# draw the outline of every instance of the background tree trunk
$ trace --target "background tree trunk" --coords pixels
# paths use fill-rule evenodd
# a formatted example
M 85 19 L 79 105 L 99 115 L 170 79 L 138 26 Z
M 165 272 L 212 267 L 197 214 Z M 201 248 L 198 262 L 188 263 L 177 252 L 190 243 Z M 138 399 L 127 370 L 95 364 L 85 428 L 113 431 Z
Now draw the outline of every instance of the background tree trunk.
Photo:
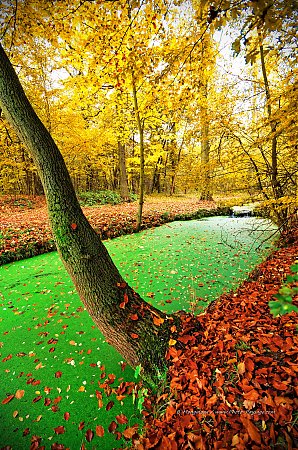
M 36 114 L 26 96 L 11 64 L 0 44 L 0 104 L 5 116 L 31 153 L 41 178 L 46 196 L 50 222 L 60 256 L 73 281 L 82 301 L 94 321 L 109 343 L 114 346 L 133 368 L 141 364 L 149 380 L 156 380 L 160 371 L 165 368 L 165 353 L 168 343 L 170 326 L 174 319 L 167 316 L 141 299 L 125 282 L 110 257 L 104 245 L 85 217 L 77 200 L 69 174 L 62 156 L 51 136 Z
M 273 194 L 274 198 L 277 199 L 283 196 L 282 190 L 278 180 L 278 172 L 277 149 L 277 139 L 276 130 L 277 126 L 276 121 L 272 120 L 271 96 L 270 91 L 265 62 L 264 49 L 262 43 L 260 46 L 260 55 L 262 71 L 263 79 L 265 88 L 266 98 L 266 102 L 268 117 L 272 134 L 271 147 L 271 182 Z
M 139 135 L 140 142 L 139 146 L 140 150 L 140 161 L 139 184 L 139 206 L 137 216 L 137 223 L 136 227 L 137 231 L 140 231 L 142 222 L 142 216 L 144 200 L 144 185 L 145 187 L 144 178 L 144 134 L 143 125 L 141 121 L 138 104 L 137 93 L 134 75 L 132 71 L 132 81 L 133 93 L 134 107 L 136 119 Z
M 274 199 L 277 200 L 284 196 L 283 190 L 278 177 L 278 160 L 277 129 L 277 125 L 276 121 L 272 119 L 271 95 L 270 90 L 266 67 L 265 61 L 264 48 L 262 42 L 262 38 L 260 30 L 259 33 L 259 38 L 261 43 L 259 47 L 263 79 L 265 88 L 266 98 L 266 104 L 267 108 L 268 118 L 270 125 L 272 135 L 271 144 L 271 186 L 273 194 Z M 273 205 L 275 215 L 277 219 L 278 224 L 283 225 L 287 219 L 288 214 L 287 212 L 287 208 L 281 208 L 279 204 L 278 206 Z
M 126 167 L 125 149 L 125 145 L 118 141 L 118 145 L 119 165 L 119 175 L 120 195 L 122 199 L 122 200 L 127 202 L 130 201 L 130 197 L 129 193 L 127 176 Z

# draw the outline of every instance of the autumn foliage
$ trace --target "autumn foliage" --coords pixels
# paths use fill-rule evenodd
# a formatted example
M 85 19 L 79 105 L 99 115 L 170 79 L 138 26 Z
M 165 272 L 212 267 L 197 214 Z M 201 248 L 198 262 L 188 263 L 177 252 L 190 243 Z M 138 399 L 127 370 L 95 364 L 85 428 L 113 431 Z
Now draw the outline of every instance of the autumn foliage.
M 168 388 L 166 392 L 145 402 L 146 434 L 137 445 L 138 450 L 149 449 L 231 449 L 287 448 L 291 449 L 297 446 L 298 432 L 295 422 L 295 414 L 298 404 L 297 396 L 298 392 L 297 338 L 296 334 L 298 319 L 295 313 L 275 318 L 270 313 L 268 303 L 277 292 L 284 277 L 297 255 L 298 245 L 297 240 L 294 245 L 277 251 L 254 272 L 249 280 L 245 281 L 236 292 L 223 295 L 219 301 L 212 303 L 204 314 L 196 317 L 187 314 L 183 316 L 183 329 L 175 345 L 169 348 L 167 356 L 170 366 L 168 378 Z M 158 410 L 165 411 L 162 415 L 155 415 Z

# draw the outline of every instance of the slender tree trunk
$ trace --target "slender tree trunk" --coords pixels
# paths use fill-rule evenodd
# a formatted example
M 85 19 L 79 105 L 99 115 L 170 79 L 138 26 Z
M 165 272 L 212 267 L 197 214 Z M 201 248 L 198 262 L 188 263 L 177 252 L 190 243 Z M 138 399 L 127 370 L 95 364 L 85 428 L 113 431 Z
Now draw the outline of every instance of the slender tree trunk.
M 141 364 L 149 381 L 158 379 L 158 373 L 165 368 L 165 354 L 169 337 L 169 329 L 174 319 L 167 316 L 141 299 L 123 279 L 98 236 L 85 217 L 77 200 L 73 186 L 63 158 L 51 136 L 34 111 L 24 92 L 16 74 L 3 49 L 0 44 L 0 104 L 5 116 L 30 151 L 42 180 L 47 200 L 49 218 L 59 253 L 64 264 L 73 281 L 83 303 L 94 321 L 109 343 L 114 346 L 133 368 Z
M 273 193 L 275 200 L 283 196 L 283 193 L 280 184 L 278 180 L 278 171 L 277 148 L 277 137 L 276 132 L 277 126 L 276 121 L 272 120 L 272 116 L 271 99 L 270 89 L 268 80 L 264 54 L 264 49 L 262 44 L 260 44 L 260 55 L 262 70 L 263 79 L 265 88 L 266 98 L 266 102 L 268 117 L 270 123 L 271 131 L 273 135 L 271 143 L 271 184 Z
M 175 192 L 176 182 L 177 172 L 178 170 L 181 157 L 182 150 L 184 143 L 184 136 L 183 134 L 183 138 L 179 148 L 176 160 L 175 168 L 174 169 L 174 173 L 172 177 L 170 195 L 173 195 Z M 185 132 L 185 129 L 184 130 Z
M 277 145 L 277 125 L 276 121 L 272 119 L 271 96 L 269 84 L 265 62 L 264 49 L 262 43 L 262 39 L 260 31 L 259 33 L 260 42 L 261 42 L 259 47 L 263 79 L 265 88 L 266 98 L 266 102 L 268 117 L 272 134 L 271 147 L 271 185 L 273 193 L 274 199 L 277 200 L 284 196 L 283 190 L 278 178 L 278 168 Z M 282 225 L 286 222 L 288 213 L 287 208 L 283 209 L 277 206 L 273 205 L 274 211 L 277 218 L 277 222 Z
M 132 83 L 133 93 L 134 107 L 136 119 L 139 135 L 140 142 L 139 146 L 140 150 L 140 162 L 139 185 L 139 204 L 137 216 L 137 223 L 136 227 L 137 231 L 140 231 L 142 222 L 142 216 L 144 200 L 144 184 L 145 186 L 144 179 L 144 138 L 143 125 L 141 121 L 139 110 L 136 86 L 135 81 L 134 74 L 132 71 Z
M 170 181 L 169 192 L 171 196 L 174 194 L 175 190 L 175 176 L 178 163 L 177 160 L 177 151 L 176 130 L 176 126 L 175 122 L 174 122 L 170 124 L 170 133 L 174 133 L 170 140 L 169 147 L 170 151 L 169 152 L 169 159 L 171 167 L 170 174 Z
M 123 201 L 128 202 L 130 201 L 130 197 L 129 193 L 127 176 L 126 167 L 125 149 L 125 145 L 118 141 L 118 145 L 119 165 L 119 170 L 120 178 L 119 182 L 120 186 L 120 195 Z
M 162 164 L 162 156 L 159 156 L 159 157 L 156 164 L 154 168 L 152 180 L 151 188 L 150 190 L 151 194 L 155 191 L 157 191 L 159 193 L 161 192 L 160 179 L 160 168 Z
M 200 90 L 201 94 L 201 109 L 200 113 L 201 129 L 201 152 L 202 176 L 203 180 L 202 183 L 201 200 L 212 200 L 212 196 L 210 172 L 210 143 L 209 128 L 208 105 L 209 98 L 208 91 L 209 73 L 210 69 L 214 63 L 211 63 L 210 57 L 210 53 L 212 46 L 212 41 L 210 32 L 207 32 L 203 37 L 201 44 L 201 70 L 200 77 L 201 86 Z M 198 10 L 198 15 L 200 23 L 204 23 L 206 19 L 208 9 L 205 2 L 200 2 Z
M 212 197 L 210 181 L 210 153 L 209 130 L 208 115 L 207 106 L 205 105 L 201 107 L 201 160 L 203 171 L 203 183 L 201 195 L 200 199 L 203 200 L 208 200 L 206 201 L 212 200 Z M 207 83 L 204 87 L 203 103 L 204 101 L 207 105 L 208 98 L 207 87 Z
M 252 165 L 256 175 L 258 188 L 259 192 L 263 195 L 266 200 L 269 200 L 269 198 L 265 190 L 264 189 L 263 185 L 259 168 L 257 164 L 250 154 L 245 148 L 242 142 L 241 138 L 234 134 L 234 135 L 239 142 L 240 145 L 243 150 L 244 153 L 246 154 L 250 161 Z

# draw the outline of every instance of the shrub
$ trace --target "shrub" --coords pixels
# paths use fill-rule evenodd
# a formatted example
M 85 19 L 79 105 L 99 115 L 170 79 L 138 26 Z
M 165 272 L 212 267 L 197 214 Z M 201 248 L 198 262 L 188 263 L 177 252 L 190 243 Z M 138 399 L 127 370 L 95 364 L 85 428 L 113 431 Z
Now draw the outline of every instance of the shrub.
M 78 194 L 78 198 L 82 206 L 93 206 L 99 204 L 111 204 L 113 205 L 121 203 L 121 199 L 120 195 L 116 192 L 108 190 L 103 190 L 105 191 L 98 191 L 82 192 Z
M 280 288 L 278 293 L 274 295 L 274 300 L 269 302 L 270 311 L 274 317 L 292 312 L 293 311 L 298 313 L 298 307 L 293 304 L 293 299 L 298 293 L 298 289 L 297 285 L 298 279 L 298 264 L 297 262 L 290 267 L 292 273 L 286 276 L 285 282 Z

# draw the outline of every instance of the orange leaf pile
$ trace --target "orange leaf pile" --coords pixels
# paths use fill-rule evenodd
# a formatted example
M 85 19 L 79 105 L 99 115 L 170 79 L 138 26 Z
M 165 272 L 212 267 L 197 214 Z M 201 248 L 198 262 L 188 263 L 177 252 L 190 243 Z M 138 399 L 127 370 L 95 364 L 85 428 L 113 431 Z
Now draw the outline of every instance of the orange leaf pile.
M 244 282 L 235 293 L 225 294 L 216 302 L 212 303 L 204 314 L 196 317 L 189 314 L 182 314 L 182 331 L 176 341 L 170 340 L 167 355 L 169 366 L 169 379 L 170 393 L 166 398 L 162 397 L 147 399 L 145 415 L 146 419 L 145 433 L 141 441 L 142 449 L 225 449 L 236 448 L 242 450 L 249 448 L 297 448 L 298 433 L 294 413 L 298 407 L 298 390 L 297 331 L 298 317 L 296 313 L 274 318 L 269 311 L 268 303 L 278 291 L 285 275 L 298 254 L 298 244 L 277 251 L 266 261 L 260 265 L 250 279 Z M 156 416 L 155 404 L 160 411 L 162 401 L 166 402 L 163 416 Z

